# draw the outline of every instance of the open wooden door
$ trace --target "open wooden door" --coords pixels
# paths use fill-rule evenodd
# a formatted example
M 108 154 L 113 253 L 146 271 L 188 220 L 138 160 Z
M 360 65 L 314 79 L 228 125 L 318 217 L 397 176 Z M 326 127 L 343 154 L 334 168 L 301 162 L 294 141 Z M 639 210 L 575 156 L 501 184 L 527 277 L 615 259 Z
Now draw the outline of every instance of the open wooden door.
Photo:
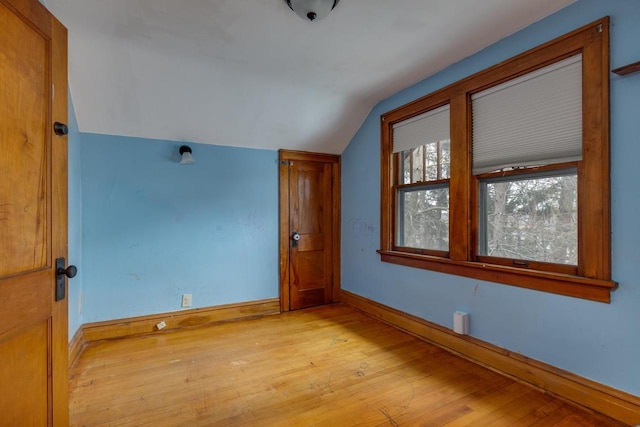
M 339 275 L 340 243 L 339 239 L 340 215 L 340 156 L 280 150 L 280 289 L 281 311 L 287 311 L 339 301 Z
M 36 0 L 0 0 L 0 359 L 0 426 L 68 426 L 67 320 L 66 280 L 63 276 L 56 293 L 56 258 L 67 258 L 67 140 L 53 132 L 54 122 L 67 123 L 67 43 L 66 29 Z M 58 132 L 64 133 L 65 127 L 58 125 Z

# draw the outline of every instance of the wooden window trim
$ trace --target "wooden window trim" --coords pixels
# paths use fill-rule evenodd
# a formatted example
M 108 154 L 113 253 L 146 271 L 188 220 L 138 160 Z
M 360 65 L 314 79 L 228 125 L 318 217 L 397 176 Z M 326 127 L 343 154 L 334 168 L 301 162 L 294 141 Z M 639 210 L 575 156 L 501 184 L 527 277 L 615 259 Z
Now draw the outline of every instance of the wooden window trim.
M 553 293 L 603 302 L 610 302 L 610 292 L 618 286 L 611 278 L 610 217 L 609 104 L 609 18 L 605 17 L 583 27 L 386 113 L 381 116 L 381 240 L 379 253 L 382 261 Z M 544 263 L 531 263 L 525 268 L 493 263 L 491 257 L 480 257 L 476 255 L 478 225 L 478 177 L 472 175 L 471 150 L 472 131 L 471 122 L 471 95 L 475 93 L 525 74 L 581 52 L 583 67 L 583 159 L 578 166 L 579 221 L 578 228 L 578 260 L 577 274 L 567 274 L 568 270 L 546 271 Z M 393 125 L 448 103 L 451 111 L 451 157 L 449 187 L 450 248 L 448 253 L 432 254 L 418 253 L 410 248 L 395 248 L 395 194 L 394 187 L 398 166 L 394 160 L 392 145 Z
M 427 188 L 433 186 L 449 186 L 449 179 L 438 179 L 440 180 L 422 181 L 406 184 L 401 184 L 395 185 L 395 188 L 400 189 L 423 188 Z

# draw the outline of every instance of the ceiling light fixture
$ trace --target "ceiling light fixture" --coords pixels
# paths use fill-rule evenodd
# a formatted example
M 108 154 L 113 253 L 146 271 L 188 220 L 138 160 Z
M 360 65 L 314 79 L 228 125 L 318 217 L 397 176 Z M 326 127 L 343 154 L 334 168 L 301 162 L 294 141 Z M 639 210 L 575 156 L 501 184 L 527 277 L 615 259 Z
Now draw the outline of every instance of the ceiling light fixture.
M 312 21 L 321 19 L 325 17 L 336 7 L 340 0 L 285 0 L 288 5 L 297 15 L 306 20 Z

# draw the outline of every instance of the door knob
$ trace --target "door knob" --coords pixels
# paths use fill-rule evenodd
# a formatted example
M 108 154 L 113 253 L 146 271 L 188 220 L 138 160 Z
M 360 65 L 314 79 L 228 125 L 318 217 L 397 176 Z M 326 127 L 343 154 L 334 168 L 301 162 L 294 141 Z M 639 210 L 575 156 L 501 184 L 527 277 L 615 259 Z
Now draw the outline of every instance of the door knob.
M 69 278 L 73 278 L 76 276 L 77 272 L 77 267 L 73 265 L 71 265 L 66 268 L 58 268 L 56 272 L 58 276 L 64 275 Z
M 59 122 L 55 122 L 54 125 L 54 130 L 55 134 L 59 136 L 63 136 L 68 134 L 68 126 L 65 124 Z
M 292 247 L 296 247 L 297 246 L 297 242 L 299 241 L 301 237 L 298 233 L 294 231 L 292 235 L 292 241 L 293 239 L 292 246 Z

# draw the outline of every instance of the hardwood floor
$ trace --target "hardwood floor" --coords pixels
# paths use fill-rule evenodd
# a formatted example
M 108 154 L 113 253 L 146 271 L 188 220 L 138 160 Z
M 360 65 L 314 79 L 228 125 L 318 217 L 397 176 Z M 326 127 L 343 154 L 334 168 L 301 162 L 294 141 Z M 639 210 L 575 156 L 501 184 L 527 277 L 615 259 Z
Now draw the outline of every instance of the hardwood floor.
M 332 305 L 261 318 L 93 344 L 86 349 L 70 372 L 70 424 L 77 426 L 363 426 L 616 426 L 622 425 L 600 415 L 590 413 L 488 370 L 341 305 Z

